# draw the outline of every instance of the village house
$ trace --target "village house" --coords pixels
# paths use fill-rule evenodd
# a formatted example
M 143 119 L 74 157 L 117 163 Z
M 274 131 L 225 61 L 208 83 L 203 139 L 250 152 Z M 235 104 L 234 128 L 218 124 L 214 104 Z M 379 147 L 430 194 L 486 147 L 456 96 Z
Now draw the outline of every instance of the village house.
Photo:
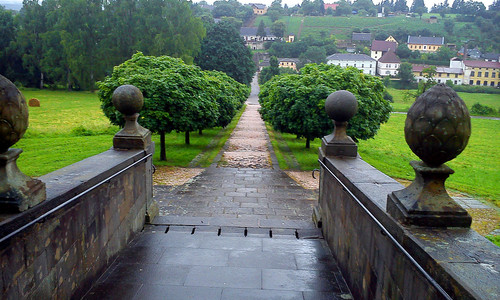
M 336 65 L 340 66 L 344 68 L 350 66 L 355 67 L 361 70 L 366 74 L 375 75 L 376 73 L 376 60 L 367 55 L 363 54 L 343 54 L 337 53 L 327 57 L 327 64 L 332 65 Z
M 251 49 L 256 50 L 264 49 L 264 43 L 268 41 L 273 41 L 279 39 L 278 37 L 274 36 L 271 32 L 269 28 L 265 28 L 266 35 L 267 36 L 263 37 L 257 35 L 257 31 L 258 29 L 254 27 L 241 27 L 240 30 L 240 35 L 244 40 L 246 45 L 250 47 Z
M 393 50 L 386 52 L 377 62 L 377 74 L 381 76 L 393 76 L 397 75 L 399 67 L 401 62 L 399 58 L 395 53 Z
M 413 51 L 428 52 L 426 53 L 433 52 L 437 52 L 444 44 L 444 37 L 432 37 L 412 36 L 408 36 L 407 44 L 409 49 Z
M 284 68 L 290 68 L 296 71 L 297 71 L 297 65 L 299 61 L 299 59 L 295 58 L 278 58 L 279 66 L 279 67 Z
M 392 36 L 390 35 L 385 41 L 391 42 L 395 42 L 397 46 L 399 44 L 396 39 Z
M 328 8 L 331 8 L 334 12 L 340 4 L 338 3 L 326 3 L 324 4 L 324 8 L 325 12 Z
M 500 72 L 500 62 L 483 61 L 471 60 L 461 61 L 456 59 L 452 61 L 454 65 L 461 65 L 464 71 L 464 83 L 471 85 L 483 86 L 500 87 L 500 82 L 499 78 Z
M 397 46 L 397 42 L 386 41 L 374 40 L 372 41 L 371 50 L 371 57 L 375 59 L 376 60 L 380 59 L 383 55 L 389 51 L 396 51 Z
M 371 33 L 357 33 L 353 32 L 352 35 L 352 42 L 355 43 L 363 43 L 370 44 L 371 42 Z
M 267 13 L 267 9 L 268 9 L 266 5 L 265 4 L 255 3 L 250 3 L 249 5 L 251 6 L 255 15 L 263 15 Z
M 436 68 L 436 73 L 433 78 L 437 83 L 445 83 L 449 80 L 456 85 L 462 85 L 463 83 L 464 73 L 462 68 L 458 67 L 435 66 Z M 417 82 L 426 81 L 424 69 L 433 67 L 426 65 L 412 65 L 412 71 L 414 76 Z

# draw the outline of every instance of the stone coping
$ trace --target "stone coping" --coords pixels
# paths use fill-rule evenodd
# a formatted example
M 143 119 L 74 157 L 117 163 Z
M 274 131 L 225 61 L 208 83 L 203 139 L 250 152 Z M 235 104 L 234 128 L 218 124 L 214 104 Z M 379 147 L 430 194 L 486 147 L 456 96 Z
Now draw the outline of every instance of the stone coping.
M 388 214 L 386 210 L 387 196 L 390 192 L 403 189 L 402 185 L 359 158 L 325 157 L 320 151 L 320 158 L 325 164 L 369 210 L 410 254 L 449 294 L 455 287 L 459 286 L 461 290 L 455 290 L 455 297 L 470 299 L 495 299 L 500 298 L 500 248 L 495 245 L 470 228 L 426 228 L 411 226 L 403 226 Z
M 65 202 L 73 197 L 97 184 L 138 160 L 144 157 L 153 151 L 152 145 L 148 150 L 132 150 L 124 151 L 111 149 L 45 175 L 38 178 L 46 184 L 46 189 L 47 199 L 34 207 L 17 214 L 1 215 L 0 230 L 0 238 L 5 236 Z M 77 203 L 76 200 L 73 204 L 69 204 L 68 208 Z

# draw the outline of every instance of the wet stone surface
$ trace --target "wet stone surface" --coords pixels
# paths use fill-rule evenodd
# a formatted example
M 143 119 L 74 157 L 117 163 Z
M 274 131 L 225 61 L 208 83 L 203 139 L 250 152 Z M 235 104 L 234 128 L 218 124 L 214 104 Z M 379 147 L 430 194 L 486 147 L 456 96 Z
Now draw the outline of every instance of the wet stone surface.
M 169 181 L 167 174 L 154 187 L 154 198 L 159 202 L 160 214 L 120 255 L 84 299 L 198 299 L 202 300 L 217 299 L 231 300 L 260 299 L 352 299 L 350 292 L 330 251 L 319 230 L 312 223 L 312 209 L 318 198 L 316 189 L 305 189 L 272 163 L 267 132 L 258 112 L 258 88 L 254 79 L 247 107 L 231 137 L 226 144 L 218 162 L 195 176 L 176 185 Z

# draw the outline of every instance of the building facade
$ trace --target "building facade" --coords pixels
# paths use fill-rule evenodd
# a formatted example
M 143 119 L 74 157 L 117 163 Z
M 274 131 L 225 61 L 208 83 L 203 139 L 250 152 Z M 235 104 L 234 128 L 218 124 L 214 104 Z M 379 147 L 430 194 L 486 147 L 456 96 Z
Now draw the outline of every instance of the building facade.
M 251 4 L 250 4 L 253 10 L 253 13 L 256 15 L 265 15 L 263 14 L 267 13 L 267 9 L 268 9 L 266 5 L 264 4 L 257 3 L 253 3 Z
M 343 54 L 337 53 L 327 57 L 327 64 L 332 65 L 336 65 L 340 66 L 344 68 L 350 66 L 355 67 L 363 71 L 363 73 L 371 75 L 376 75 L 376 60 L 367 55 L 363 54 Z
M 295 58 L 278 58 L 279 66 L 279 67 L 284 68 L 290 68 L 296 71 L 297 71 L 297 65 L 299 61 L 299 59 Z
M 401 62 L 398 56 L 396 55 L 394 51 L 387 51 L 377 62 L 377 74 L 381 76 L 395 76 L 398 74 L 398 70 Z
M 449 80 L 456 85 L 462 85 L 464 82 L 464 73 L 462 68 L 441 66 L 436 66 L 436 73 L 433 78 L 437 83 L 445 83 Z M 432 67 L 433 66 L 421 65 L 413 65 L 412 71 L 415 78 L 417 82 L 428 80 L 426 79 L 424 69 Z
M 397 46 L 397 42 L 387 41 L 374 40 L 372 41 L 371 50 L 371 57 L 375 59 L 376 60 L 380 59 L 383 55 L 389 51 L 396 51 Z
M 241 27 L 240 30 L 240 35 L 244 40 L 246 45 L 252 49 L 255 50 L 259 50 L 264 49 L 264 43 L 268 41 L 273 41 L 279 39 L 281 39 L 271 34 L 271 33 L 269 28 L 265 28 L 266 34 L 265 38 L 257 35 L 257 31 L 258 29 L 254 27 Z
M 413 51 L 416 51 L 430 53 L 438 51 L 440 47 L 444 46 L 444 37 L 432 37 L 412 36 L 408 36 L 407 44 L 409 49 Z
M 500 82 L 499 78 L 500 72 L 500 62 L 482 61 L 471 61 L 467 60 L 462 62 L 464 71 L 464 83 L 471 85 L 483 86 L 500 87 Z

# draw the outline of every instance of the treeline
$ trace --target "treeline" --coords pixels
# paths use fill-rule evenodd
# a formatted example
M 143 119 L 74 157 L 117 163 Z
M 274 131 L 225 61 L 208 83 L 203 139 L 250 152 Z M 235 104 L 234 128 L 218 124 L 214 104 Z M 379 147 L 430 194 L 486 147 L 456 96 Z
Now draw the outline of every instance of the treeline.
M 130 58 L 135 52 L 140 51 L 147 55 L 168 55 L 180 58 L 191 64 L 198 53 L 206 31 L 201 20 L 192 15 L 189 2 L 176 0 L 48 0 L 42 2 L 37 0 L 24 0 L 23 7 L 17 15 L 0 7 L 0 73 L 20 85 L 34 87 L 64 87 L 69 89 L 88 90 L 95 88 L 95 82 L 110 74 L 115 66 Z

